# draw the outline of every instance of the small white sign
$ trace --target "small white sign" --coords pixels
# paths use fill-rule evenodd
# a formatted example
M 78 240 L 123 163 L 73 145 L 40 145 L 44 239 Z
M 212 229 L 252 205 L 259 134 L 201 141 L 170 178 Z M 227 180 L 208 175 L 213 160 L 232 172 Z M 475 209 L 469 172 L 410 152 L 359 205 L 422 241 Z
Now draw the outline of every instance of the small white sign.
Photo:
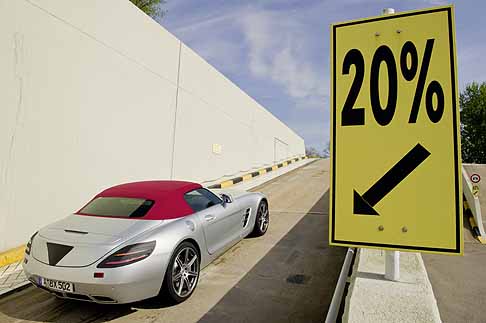
M 481 179 L 480 175 L 478 174 L 472 174 L 470 177 L 471 181 L 474 183 L 479 183 Z
M 212 151 L 214 154 L 218 154 L 218 155 L 222 153 L 222 146 L 219 144 L 213 144 L 212 147 Z

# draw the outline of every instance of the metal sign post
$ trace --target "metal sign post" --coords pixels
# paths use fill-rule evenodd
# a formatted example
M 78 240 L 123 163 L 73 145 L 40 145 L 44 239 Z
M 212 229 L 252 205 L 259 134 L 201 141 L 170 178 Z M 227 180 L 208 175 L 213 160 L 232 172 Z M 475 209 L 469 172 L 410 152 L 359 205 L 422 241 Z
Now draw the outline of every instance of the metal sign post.
M 385 250 L 385 279 L 393 281 L 398 281 L 400 277 L 400 251 L 393 251 Z M 392 8 L 383 8 L 382 15 L 394 14 L 395 10 Z
M 388 280 L 394 281 L 398 281 L 400 277 L 400 252 L 398 251 L 391 251 L 385 250 L 385 278 Z

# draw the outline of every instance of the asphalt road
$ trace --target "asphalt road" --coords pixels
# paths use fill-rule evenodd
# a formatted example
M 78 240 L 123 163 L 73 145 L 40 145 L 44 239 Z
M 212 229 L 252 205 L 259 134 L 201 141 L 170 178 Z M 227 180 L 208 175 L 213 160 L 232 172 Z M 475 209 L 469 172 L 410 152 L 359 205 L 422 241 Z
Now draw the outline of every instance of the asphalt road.
M 198 287 L 189 300 L 176 306 L 169 306 L 155 299 L 127 305 L 102 305 L 57 299 L 46 292 L 30 287 L 0 299 L 0 322 L 164 322 L 306 322 L 320 322 L 324 320 L 345 255 L 345 248 L 328 247 L 328 203 L 329 164 L 327 160 L 319 160 L 281 176 L 255 189 L 268 195 L 271 217 L 269 230 L 265 236 L 258 238 L 248 238 L 236 245 L 212 264 L 203 270 Z
M 484 310 L 486 307 L 486 245 L 482 245 L 472 236 L 468 221 L 464 218 L 464 257 L 423 254 L 422 255 L 438 306 L 442 321 L 445 323 L 466 322 L 471 323 L 486 323 L 486 314 Z M 467 165 L 466 168 L 469 174 L 476 173 L 480 174 L 482 178 L 480 185 L 480 199 L 483 221 L 486 219 L 486 165 Z
M 422 254 L 422 256 L 437 302 L 441 318 L 444 323 L 466 322 L 471 323 L 486 323 L 486 315 L 484 310 L 486 307 L 486 246 L 479 243 L 472 235 L 468 226 L 466 219 L 464 219 L 464 235 L 465 249 L 463 257 L 457 256 L 434 255 L 430 254 Z

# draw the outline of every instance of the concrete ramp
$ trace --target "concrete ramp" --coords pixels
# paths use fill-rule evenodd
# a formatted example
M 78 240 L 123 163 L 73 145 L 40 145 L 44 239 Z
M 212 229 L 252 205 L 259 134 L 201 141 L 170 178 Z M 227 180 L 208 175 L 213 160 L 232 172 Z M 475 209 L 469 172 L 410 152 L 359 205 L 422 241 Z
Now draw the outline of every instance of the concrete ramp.
M 486 210 L 486 164 L 463 164 L 463 189 L 465 198 L 476 222 L 480 236 L 479 238 L 486 239 L 486 234 L 484 225 L 486 222 L 486 212 L 481 210 Z M 471 177 L 474 174 L 478 174 L 482 179 L 477 183 L 471 183 Z M 479 193 L 474 195 L 473 191 L 473 185 L 479 186 Z

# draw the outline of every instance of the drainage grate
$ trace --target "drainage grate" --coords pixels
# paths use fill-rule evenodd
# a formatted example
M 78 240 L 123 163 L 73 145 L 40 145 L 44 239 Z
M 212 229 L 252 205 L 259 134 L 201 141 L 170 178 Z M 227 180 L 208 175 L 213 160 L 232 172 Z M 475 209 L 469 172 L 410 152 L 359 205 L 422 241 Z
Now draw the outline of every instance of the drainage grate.
M 301 285 L 305 284 L 309 281 L 311 277 L 306 275 L 300 274 L 295 274 L 287 277 L 286 281 L 289 283 L 293 284 L 297 284 Z

